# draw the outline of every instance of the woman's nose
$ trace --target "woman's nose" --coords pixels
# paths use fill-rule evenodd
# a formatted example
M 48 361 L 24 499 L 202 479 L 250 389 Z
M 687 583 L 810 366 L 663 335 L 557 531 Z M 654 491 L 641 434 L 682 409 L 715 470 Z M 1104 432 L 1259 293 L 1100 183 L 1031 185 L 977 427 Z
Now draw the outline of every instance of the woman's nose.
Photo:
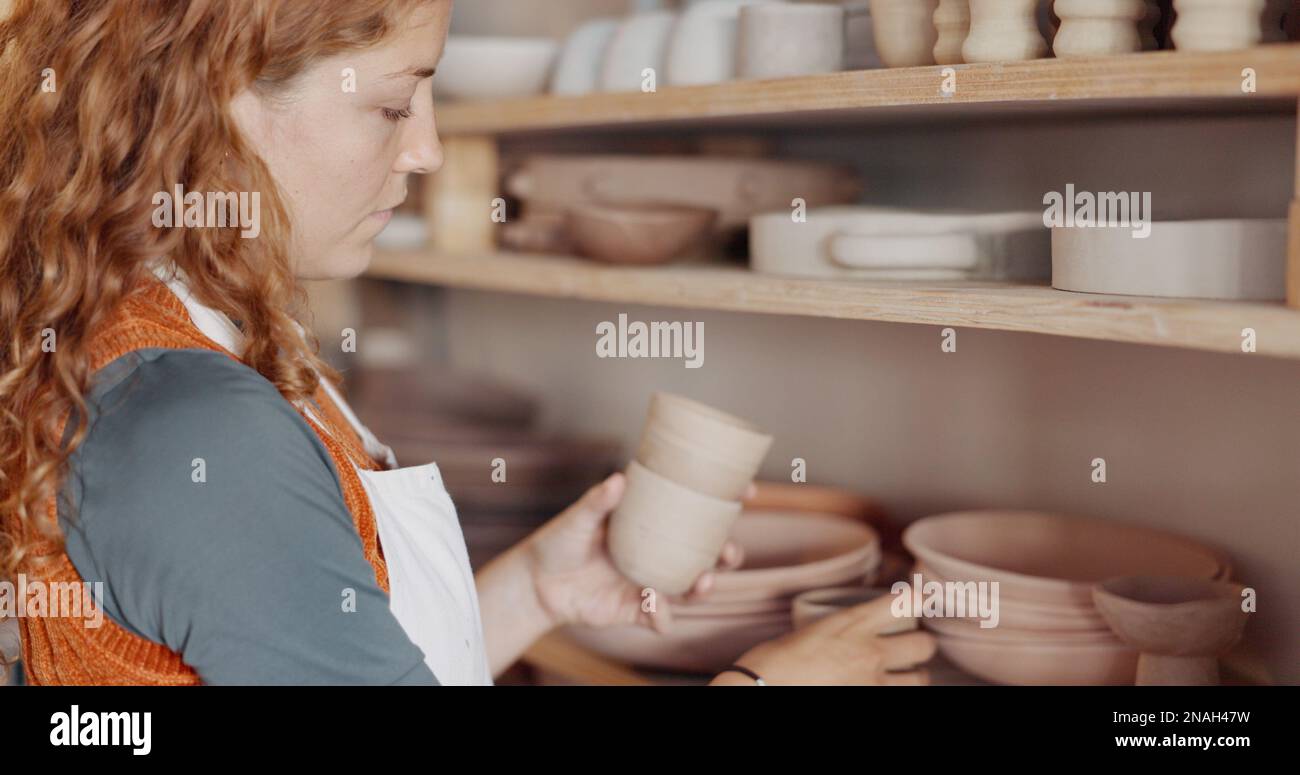
M 403 139 L 403 146 L 396 163 L 394 171 L 400 173 L 433 174 L 441 168 L 444 162 L 444 155 L 442 145 L 438 137 L 435 122 L 431 118 L 427 121 L 414 121 Z

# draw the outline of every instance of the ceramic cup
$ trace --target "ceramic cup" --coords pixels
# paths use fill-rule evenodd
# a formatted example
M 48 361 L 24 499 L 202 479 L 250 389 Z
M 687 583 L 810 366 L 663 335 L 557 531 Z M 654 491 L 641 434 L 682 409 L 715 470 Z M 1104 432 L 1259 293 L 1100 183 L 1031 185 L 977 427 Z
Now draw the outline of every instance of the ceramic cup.
M 723 83 L 732 80 L 736 74 L 736 50 L 740 11 L 745 6 L 779 1 L 775 0 L 700 0 L 683 11 L 673 31 L 666 59 L 666 81 L 669 85 L 680 86 Z
M 685 397 L 657 391 L 652 398 L 646 422 L 647 427 L 655 426 L 697 448 L 705 455 L 724 462 L 730 461 L 733 467 L 746 473 L 747 479 L 753 478 L 771 446 L 774 438 L 763 433 L 752 423 Z
M 610 44 L 622 21 L 617 19 L 595 19 L 582 25 L 569 36 L 562 50 L 551 80 L 550 92 L 560 95 L 582 95 L 596 91 L 599 85 L 603 63 Z
M 756 79 L 788 77 L 835 72 L 843 69 L 845 57 L 845 35 L 846 15 L 844 6 L 826 3 L 790 4 L 776 3 L 747 6 L 740 9 L 737 57 L 737 73 L 739 77 Z
M 713 567 L 742 508 L 740 502 L 724 500 L 701 494 L 657 474 L 633 460 L 627 470 L 627 484 L 623 499 L 610 519 L 608 545 L 615 566 L 632 581 L 662 594 L 679 595 L 689 591 L 699 576 Z
M 657 473 L 700 493 L 727 500 L 740 500 L 757 472 L 731 458 L 717 455 L 667 428 L 650 421 L 644 429 L 636 454 L 636 461 Z
M 654 11 L 632 15 L 624 20 L 609 43 L 602 68 L 600 87 L 602 91 L 611 92 L 640 91 L 645 78 L 644 72 L 648 69 L 656 72 L 656 80 L 663 78 L 666 49 L 675 25 L 676 14 L 669 11 Z

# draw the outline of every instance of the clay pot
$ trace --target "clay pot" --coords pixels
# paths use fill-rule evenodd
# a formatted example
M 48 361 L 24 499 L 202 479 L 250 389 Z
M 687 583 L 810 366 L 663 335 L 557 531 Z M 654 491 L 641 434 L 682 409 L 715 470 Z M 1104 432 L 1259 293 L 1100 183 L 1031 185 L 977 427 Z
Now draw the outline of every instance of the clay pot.
M 652 397 L 645 427 L 657 427 L 698 447 L 716 459 L 732 461 L 736 467 L 749 473 L 749 480 L 753 478 L 771 446 L 774 438 L 761 432 L 755 424 L 688 398 L 664 392 L 655 392 Z
M 703 447 L 657 423 L 649 422 L 644 429 L 636 455 L 638 462 L 657 473 L 701 493 L 727 500 L 738 500 L 743 496 L 754 476 L 755 469 L 729 456 L 723 456 L 708 448 Z
M 703 572 L 714 567 L 732 526 L 742 509 L 739 502 L 723 500 L 698 493 L 657 474 L 634 461 L 628 466 L 626 490 L 622 501 L 610 519 L 608 539 L 611 556 L 618 569 L 632 581 L 666 595 L 679 595 L 688 591 Z
M 679 257 L 702 242 L 712 231 L 718 215 L 714 210 L 684 206 L 646 203 L 642 204 L 583 204 L 574 206 L 567 211 L 567 228 L 569 236 L 581 254 L 590 258 L 617 264 L 649 265 L 666 263 Z
M 1093 588 L 1096 606 L 1119 638 L 1142 652 L 1138 665 L 1136 681 L 1139 685 L 1213 685 L 1219 683 L 1218 658 L 1239 641 L 1248 616 L 1242 608 L 1242 585 L 1230 582 L 1168 577 L 1120 577 L 1106 581 Z
M 1143 50 L 1143 41 L 1139 26 L 1147 17 L 1149 10 L 1145 0 L 1056 0 L 1054 8 L 1061 21 L 1061 27 L 1053 41 L 1053 51 L 1057 57 L 1100 56 L 1137 52 Z
M 933 20 L 937 33 L 937 37 L 933 51 L 934 60 L 938 64 L 956 64 L 963 63 L 962 47 L 969 32 L 970 22 L 969 0 L 939 0 L 939 4 L 933 15 Z

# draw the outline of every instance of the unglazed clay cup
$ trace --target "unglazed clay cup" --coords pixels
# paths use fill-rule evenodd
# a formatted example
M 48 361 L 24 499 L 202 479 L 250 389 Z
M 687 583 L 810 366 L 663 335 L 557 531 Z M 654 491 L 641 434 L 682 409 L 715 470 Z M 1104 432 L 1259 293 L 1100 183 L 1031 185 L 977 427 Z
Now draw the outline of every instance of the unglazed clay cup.
M 792 605 L 792 616 L 793 626 L 797 629 L 848 608 L 891 596 L 891 589 L 882 587 L 833 587 L 807 591 L 796 596 Z M 886 635 L 897 634 L 917 629 L 919 621 L 913 616 L 896 616 L 894 622 L 879 634 Z
M 633 460 L 628 466 L 625 495 L 609 521 L 608 547 L 615 566 L 632 581 L 662 594 L 679 595 L 688 591 L 702 573 L 714 567 L 734 523 L 741 513 L 741 503 L 704 495 L 664 477 Z
M 636 454 L 636 460 L 652 471 L 700 493 L 726 500 L 742 499 L 757 470 L 736 462 L 733 458 L 720 456 L 661 425 L 650 421 L 644 428 Z
M 731 462 L 738 469 L 746 472 L 752 480 L 772 444 L 774 438 L 763 433 L 752 423 L 693 400 L 669 393 L 657 392 L 652 397 L 647 419 L 647 427 L 656 426 L 683 439 L 713 458 Z

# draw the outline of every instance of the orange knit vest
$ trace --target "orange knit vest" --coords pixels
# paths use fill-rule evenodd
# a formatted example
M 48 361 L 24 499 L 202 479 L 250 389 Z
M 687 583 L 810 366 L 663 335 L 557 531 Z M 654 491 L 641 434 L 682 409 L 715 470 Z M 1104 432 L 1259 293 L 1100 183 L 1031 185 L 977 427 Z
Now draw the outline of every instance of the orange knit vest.
M 128 631 L 104 616 L 100 627 L 87 627 L 87 617 L 21 617 L 19 621 L 25 678 L 31 685 L 194 685 L 202 683 L 195 671 L 184 663 L 180 654 Z M 91 369 L 96 371 L 129 352 L 145 348 L 206 349 L 236 357 L 207 337 L 193 324 L 183 303 L 161 282 L 151 277 L 145 286 L 129 296 L 104 325 L 91 335 L 90 346 Z M 374 513 L 353 464 L 370 471 L 382 467 L 367 455 L 362 442 L 322 387 L 314 396 L 322 411 L 325 428 L 319 426 L 299 408 L 299 412 L 321 439 L 334 462 L 341 484 L 342 494 L 362 542 L 364 552 L 384 593 L 389 593 L 388 571 L 379 544 Z M 83 580 L 65 552 L 56 551 L 53 562 L 40 569 L 18 568 L 28 581 L 80 584 Z M 47 505 L 47 518 L 57 525 L 57 500 L 51 497 Z M 41 550 L 55 549 L 47 543 Z

